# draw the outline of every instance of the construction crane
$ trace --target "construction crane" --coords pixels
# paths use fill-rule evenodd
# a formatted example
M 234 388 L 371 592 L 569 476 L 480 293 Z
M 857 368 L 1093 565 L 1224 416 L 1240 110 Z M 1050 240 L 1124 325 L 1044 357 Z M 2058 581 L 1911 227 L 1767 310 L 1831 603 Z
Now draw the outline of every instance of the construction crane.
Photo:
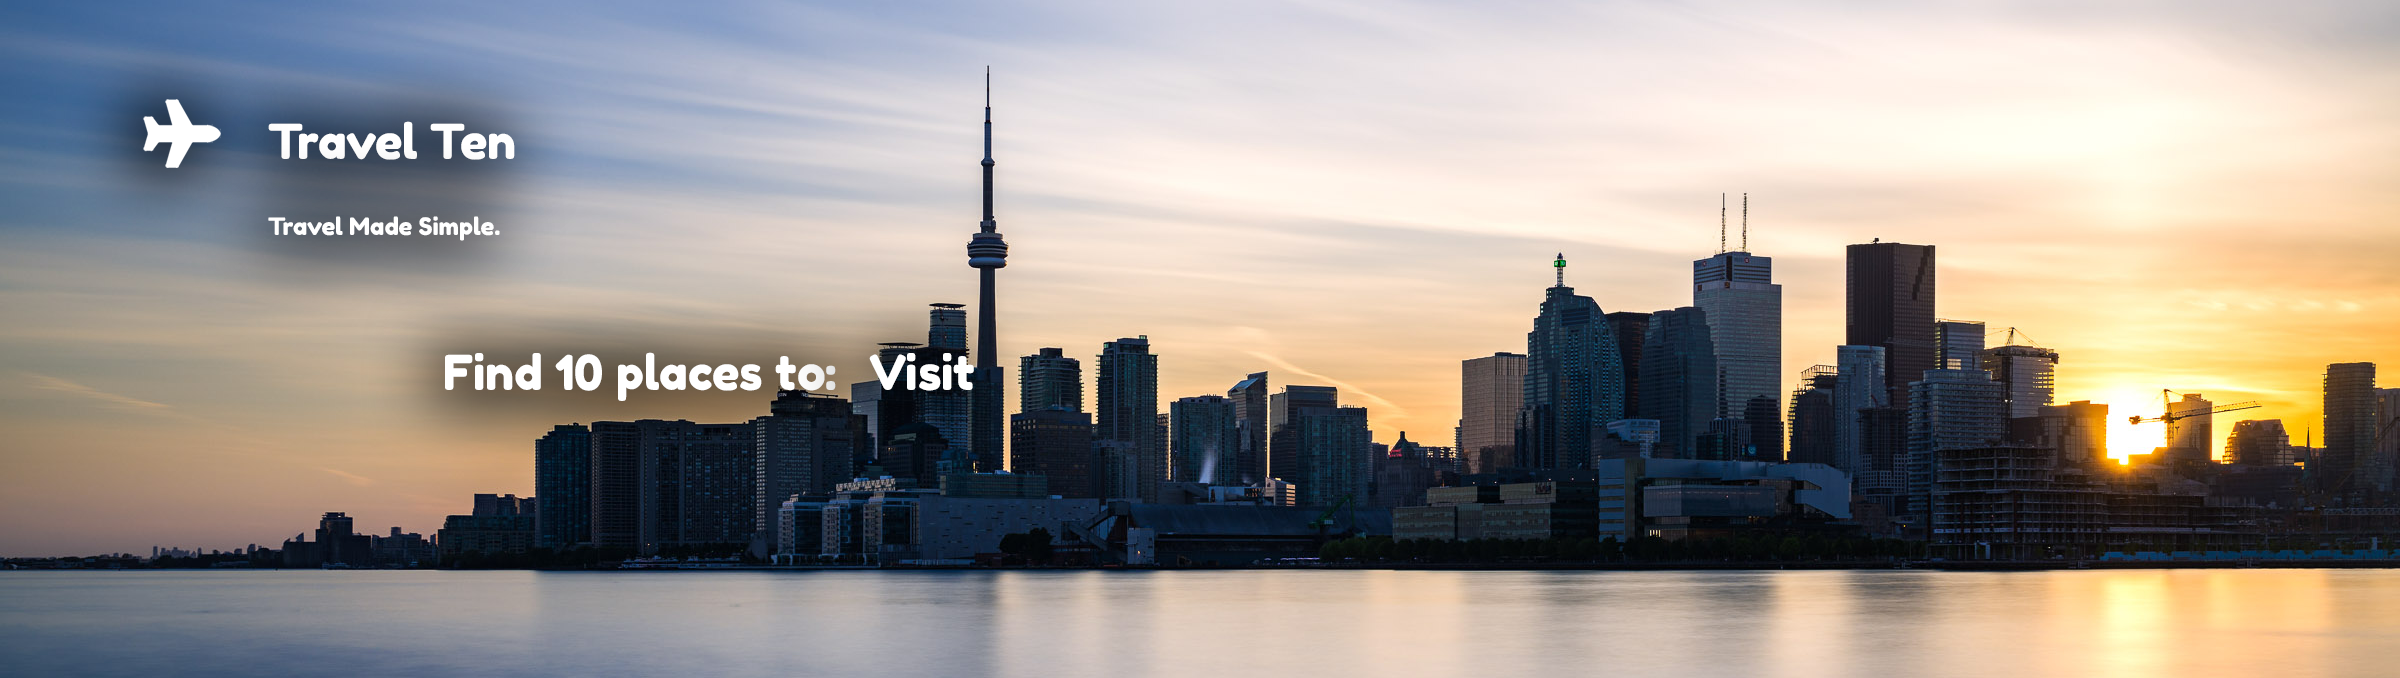
M 2192 409 L 2179 412 L 2173 410 L 2173 397 L 2177 392 L 2167 389 L 2162 389 L 2162 399 L 2165 403 L 2162 415 L 2147 417 L 2137 415 L 2129 417 L 2129 421 L 2136 425 L 2154 422 L 2165 422 L 2171 429 L 2176 421 L 2192 417 L 2205 416 L 2227 412 L 2254 409 L 2262 406 L 2256 401 L 2248 401 L 2211 406 L 2206 408 Z

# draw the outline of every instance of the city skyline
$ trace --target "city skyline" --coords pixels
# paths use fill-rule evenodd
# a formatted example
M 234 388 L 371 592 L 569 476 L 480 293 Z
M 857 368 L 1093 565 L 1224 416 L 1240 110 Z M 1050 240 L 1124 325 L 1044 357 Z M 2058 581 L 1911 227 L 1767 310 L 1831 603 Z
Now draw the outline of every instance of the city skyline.
M 711 110 L 727 132 L 674 135 L 692 148 L 615 157 L 571 141 L 700 94 L 666 90 L 569 116 L 594 95 L 541 89 L 516 113 L 554 127 L 561 159 L 532 167 L 512 205 L 526 242 L 444 259 L 298 254 L 230 236 L 262 206 L 170 185 L 163 200 L 106 181 L 114 165 L 62 156 L 119 139 L 48 115 L 0 140 L 24 152 L 0 163 L 20 177 L 55 162 L 57 178 L 12 180 L 0 270 L 10 291 L 0 420 L 23 432 L 6 454 L 4 555 L 131 550 L 151 543 L 241 544 L 291 532 L 322 509 L 426 532 L 470 493 L 533 494 L 527 445 L 560 422 L 647 418 L 747 422 L 773 395 L 641 399 L 623 406 L 561 398 L 447 398 L 430 387 L 435 346 L 487 351 L 674 352 L 759 362 L 780 354 L 857 369 L 877 342 L 923 337 L 923 303 L 966 301 L 973 283 L 954 261 L 972 143 L 968 75 L 986 59 L 1027 86 L 1002 88 L 1013 173 L 1000 209 L 1012 215 L 1010 319 L 992 365 L 1053 345 L 1087 357 L 1112 338 L 1148 335 L 1157 344 L 1157 407 L 1267 371 L 1278 385 L 1329 385 L 1367 412 L 1376 439 L 1444 440 L 1458 418 L 1458 360 L 1521 350 L 1555 251 L 1577 263 L 1575 287 L 1610 312 L 1649 312 L 1689 305 L 1687 264 L 1712 252 L 1707 197 L 1728 190 L 1753 194 L 1752 252 L 1776 259 L 1785 296 L 1779 392 L 1841 345 L 1842 247 L 1878 239 L 1941 247 L 1941 316 L 2021 328 L 2060 354 L 2055 400 L 2109 403 L 2112 446 L 2160 438 L 2161 429 L 2116 430 L 2123 415 L 2156 414 L 2159 388 L 2264 405 L 2217 423 L 2212 449 L 2238 419 L 2281 419 L 2296 444 L 2319 419 L 2323 367 L 2340 361 L 2394 364 L 2396 292 L 2391 198 L 2372 191 L 2395 173 L 2388 123 L 2355 120 L 2389 110 L 2390 77 L 2333 83 L 2389 47 L 2290 53 L 2289 35 L 2200 20 L 2162 32 L 2149 51 L 2107 47 L 2105 38 L 2158 27 L 2095 14 L 2093 34 L 2060 36 L 2072 56 L 2105 57 L 2087 80 L 2057 61 L 1969 80 L 2004 87 L 1974 100 L 1997 112 L 1914 101 L 1809 133 L 1828 98 L 1728 74 L 1785 57 L 1853 67 L 1851 86 L 1949 82 L 1944 75 L 1846 61 L 1790 34 L 1723 62 L 1699 58 L 1723 24 L 1790 31 L 1777 17 L 1613 10 L 1646 27 L 1704 34 L 1679 57 L 1788 113 L 1772 118 L 1711 117 L 1693 128 L 1531 84 L 1479 84 L 1455 69 L 1394 83 L 1406 63 L 1365 68 L 1319 59 L 1290 75 L 1211 65 L 1172 44 L 1153 57 L 1208 78 L 1150 102 L 1107 95 L 1130 75 L 1012 48 L 989 60 L 954 46 L 937 58 L 834 67 L 825 59 L 770 73 L 801 85 L 751 90 Z M 132 70 L 144 53 L 123 36 L 83 31 L 4 47 L 50 77 L 11 68 L 58 111 L 82 111 L 113 92 L 48 79 Z M 1437 28 L 1430 8 L 1397 25 L 1307 14 L 1370 46 L 1428 30 L 1451 40 L 1488 40 L 1492 25 Z M 198 74 L 273 93 L 377 63 L 359 53 L 318 66 Z M 1714 110 L 1717 90 L 1660 85 L 1629 69 L 1605 72 L 1611 86 L 1679 111 Z M 1972 27 L 1951 9 L 1882 19 L 1985 40 L 2024 26 Z M 777 131 L 788 117 L 809 123 L 768 142 L 802 161 L 748 156 L 723 140 Z M 1836 149 L 1900 144 L 1953 125 L 1989 130 L 1859 160 Z M 1551 118 L 1423 97 L 1481 93 L 1538 110 L 1584 110 Z M 2217 59 L 2175 37 L 2233 37 L 2259 65 Z M 2231 143 L 2233 132 L 2306 126 L 2307 144 Z M 901 76 L 858 100 L 831 99 L 832 84 L 868 75 Z M 1859 33 L 1818 16 L 1813 31 L 1924 50 L 1922 39 Z M 1325 94 L 1245 98 L 1245 89 L 1321 81 L 1341 84 Z M 286 52 L 215 45 L 228 62 L 278 63 Z M 1469 144 L 1478 129 L 1515 124 L 1534 135 Z M 1612 151 L 1658 176 L 1583 164 Z M 1174 112 L 1189 97 L 1235 95 L 1209 113 Z M 627 176 L 598 168 L 628 158 L 671 166 Z M 1486 68 L 1545 54 L 1531 47 L 1477 61 Z M 2291 81 L 2288 61 L 2313 58 L 2327 68 Z M 2100 92 L 2142 76 L 2168 76 L 2126 95 Z M 1399 137 L 1429 141 L 1412 158 L 1392 154 Z M 882 25 L 942 45 L 938 28 Z M 1708 124 L 1727 126 L 1731 141 L 1696 140 Z M 1720 155 L 1700 164 L 1661 163 L 1698 151 Z M 2306 13 L 2271 28 L 2337 22 Z M 2247 97 L 2302 94 L 2270 108 Z M 753 121 L 738 110 L 793 110 Z M 464 64 L 427 59 L 433 74 Z M 219 193 L 250 194 L 237 177 Z

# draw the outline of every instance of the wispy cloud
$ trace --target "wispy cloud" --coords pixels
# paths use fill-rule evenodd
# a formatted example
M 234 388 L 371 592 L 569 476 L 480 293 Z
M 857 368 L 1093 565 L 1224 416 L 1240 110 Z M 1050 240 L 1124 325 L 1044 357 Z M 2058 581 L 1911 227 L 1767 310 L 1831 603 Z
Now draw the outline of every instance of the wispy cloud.
M 1395 403 L 1365 389 L 1339 379 L 1300 367 L 1274 355 L 1256 351 L 1246 351 L 1247 354 L 1266 362 L 1276 370 L 1301 375 L 1334 386 L 1344 393 L 1364 397 L 1383 409 L 1378 412 L 1396 418 L 1407 416 L 1406 410 Z
M 171 406 L 102 390 L 68 380 L 42 374 L 24 373 L 33 388 L 67 394 L 71 396 L 101 403 L 114 408 L 171 415 L 178 415 Z

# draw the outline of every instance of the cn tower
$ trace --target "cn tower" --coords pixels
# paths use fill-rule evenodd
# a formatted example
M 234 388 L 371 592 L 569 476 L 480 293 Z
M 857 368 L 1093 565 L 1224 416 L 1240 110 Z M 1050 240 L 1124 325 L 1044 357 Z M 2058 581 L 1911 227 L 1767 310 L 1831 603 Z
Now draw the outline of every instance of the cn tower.
M 993 172 L 990 94 L 990 74 L 987 66 L 982 177 L 982 198 L 983 216 L 980 227 L 967 246 L 970 267 L 980 271 L 980 300 L 978 316 L 978 334 L 975 355 L 975 384 L 971 400 L 970 452 L 978 472 L 1001 471 L 1003 427 L 1001 421 L 1005 383 L 1000 374 L 1001 357 L 997 349 L 995 272 L 1006 265 L 1007 246 L 996 227 L 993 204 Z

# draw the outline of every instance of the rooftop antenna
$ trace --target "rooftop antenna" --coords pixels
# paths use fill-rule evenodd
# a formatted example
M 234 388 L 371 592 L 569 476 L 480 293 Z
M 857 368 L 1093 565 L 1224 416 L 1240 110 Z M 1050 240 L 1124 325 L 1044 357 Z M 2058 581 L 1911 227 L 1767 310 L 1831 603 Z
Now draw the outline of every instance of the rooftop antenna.
M 1748 232 L 1747 217 L 1748 212 L 1747 193 L 1744 193 L 1744 209 L 1741 224 L 1741 251 L 1746 252 L 1750 251 L 1747 245 Z
M 1557 278 L 1556 286 L 1560 287 L 1564 287 L 1563 278 L 1564 269 L 1566 266 L 1566 262 L 1563 256 L 1563 252 L 1557 254 L 1557 258 L 1554 262 L 1554 266 Z
M 1722 254 L 1727 251 L 1726 246 L 1727 242 L 1726 233 L 1726 217 L 1727 211 L 1726 204 L 1726 194 L 1721 192 L 1720 197 L 1720 239 L 1719 248 L 1715 253 Z

